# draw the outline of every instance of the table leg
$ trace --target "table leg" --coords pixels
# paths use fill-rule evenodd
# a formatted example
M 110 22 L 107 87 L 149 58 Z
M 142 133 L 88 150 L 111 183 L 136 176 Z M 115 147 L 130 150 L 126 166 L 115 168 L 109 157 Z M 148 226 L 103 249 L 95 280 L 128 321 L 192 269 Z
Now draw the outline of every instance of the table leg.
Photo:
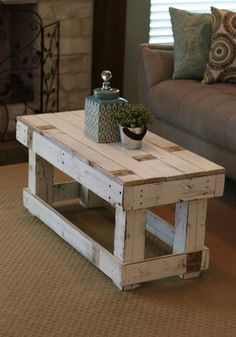
M 181 202 L 176 204 L 175 229 L 175 234 L 173 248 L 173 252 L 176 253 L 189 252 L 187 259 L 187 273 L 179 276 L 185 278 L 190 278 L 199 276 L 201 268 L 202 260 L 202 251 L 204 247 L 205 233 L 205 229 L 207 206 L 207 199 L 203 199 L 201 200 L 197 200 L 186 202 Z
M 145 209 L 138 210 L 134 210 L 126 211 L 122 210 L 120 206 L 116 206 L 115 222 L 114 245 L 114 255 L 123 262 L 126 263 L 135 262 L 144 260 L 145 246 L 145 233 L 146 213 Z M 122 285 L 117 285 L 124 290 L 126 290 L 140 286 L 138 284 L 134 284 L 126 287 L 122 287 Z
M 28 184 L 30 191 L 34 194 L 38 196 L 49 204 L 52 204 L 53 192 L 53 167 L 51 164 L 35 153 L 30 149 L 29 150 L 29 165 Z
M 80 190 L 80 200 L 82 205 L 87 208 L 96 208 L 103 207 L 104 205 L 104 200 L 87 188 L 85 186 L 81 185 Z

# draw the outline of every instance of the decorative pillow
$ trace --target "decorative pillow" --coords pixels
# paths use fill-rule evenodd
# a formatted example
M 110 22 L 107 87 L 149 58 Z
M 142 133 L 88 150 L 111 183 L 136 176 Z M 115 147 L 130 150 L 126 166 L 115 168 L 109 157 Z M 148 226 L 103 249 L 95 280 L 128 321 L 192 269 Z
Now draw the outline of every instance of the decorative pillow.
M 212 18 L 212 36 L 209 57 L 206 69 L 203 80 L 203 83 L 228 82 L 232 83 L 236 83 L 236 13 L 226 10 L 220 10 L 211 6 Z
M 195 14 L 182 10 L 170 7 L 169 9 L 171 20 L 174 39 L 174 68 L 173 79 L 202 79 L 205 71 L 210 47 L 211 35 L 211 14 L 201 14 L 197 13 Z

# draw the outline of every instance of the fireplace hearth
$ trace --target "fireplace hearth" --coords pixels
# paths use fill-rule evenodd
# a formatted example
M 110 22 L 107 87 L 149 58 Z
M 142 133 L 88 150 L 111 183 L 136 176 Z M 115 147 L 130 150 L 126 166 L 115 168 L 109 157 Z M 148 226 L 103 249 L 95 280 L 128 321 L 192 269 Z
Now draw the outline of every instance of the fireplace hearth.
M 59 111 L 59 57 L 60 25 L 58 21 L 43 26 L 42 20 L 38 12 L 38 5 L 35 3 L 25 3 L 5 4 L 0 1 L 0 140 L 15 139 L 15 118 L 17 115 L 52 112 Z

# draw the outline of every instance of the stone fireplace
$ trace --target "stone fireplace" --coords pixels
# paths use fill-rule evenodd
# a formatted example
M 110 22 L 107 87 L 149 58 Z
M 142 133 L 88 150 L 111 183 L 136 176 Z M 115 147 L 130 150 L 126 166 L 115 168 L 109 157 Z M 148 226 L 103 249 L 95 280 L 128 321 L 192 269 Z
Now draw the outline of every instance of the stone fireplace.
M 24 23 L 28 17 L 28 12 L 33 11 L 37 13 L 42 21 L 43 26 L 49 29 L 45 36 L 50 37 L 52 27 L 52 23 L 59 21 L 60 25 L 60 42 L 59 86 L 58 90 L 59 104 L 58 110 L 61 111 L 80 109 L 84 107 L 84 98 L 91 93 L 91 66 L 92 44 L 93 3 L 93 0 L 4 0 L 3 4 L 14 6 L 16 10 L 23 7 L 27 13 L 27 18 L 23 14 L 21 18 L 15 14 L 9 15 L 9 27 L 4 27 L 4 30 L 11 30 L 11 36 L 14 36 L 14 29 L 21 24 L 21 28 L 24 33 L 20 35 L 20 40 L 18 41 L 11 38 L 9 42 L 4 48 L 0 49 L 0 63 L 4 58 L 4 53 L 7 54 L 13 48 L 12 43 L 16 47 L 17 43 L 23 45 L 25 39 L 29 41 L 35 32 L 24 28 Z M 13 88 L 16 80 L 18 84 L 24 81 L 24 86 L 21 91 L 26 92 L 27 101 L 33 101 L 38 102 L 38 79 L 40 76 L 40 70 L 33 73 L 27 71 L 28 80 L 22 81 L 20 72 L 10 73 L 0 86 L 0 94 L 5 104 L 11 105 L 8 127 L 9 131 L 4 140 L 14 138 L 16 116 L 28 113 L 35 113 L 29 110 L 26 110 L 19 100 L 19 95 L 9 88 Z M 36 57 L 34 58 L 29 55 L 23 55 L 22 60 L 27 63 L 28 58 L 34 59 L 37 63 Z M 13 60 L 9 59 L 9 67 L 12 67 Z M 46 111 L 49 112 L 54 109 L 49 106 Z M 56 86 L 52 86 L 51 95 Z M 45 46 L 46 51 L 50 47 Z M 55 100 L 52 100 L 54 105 L 55 109 Z M 1 114 L 0 116 L 0 125 L 1 123 Z

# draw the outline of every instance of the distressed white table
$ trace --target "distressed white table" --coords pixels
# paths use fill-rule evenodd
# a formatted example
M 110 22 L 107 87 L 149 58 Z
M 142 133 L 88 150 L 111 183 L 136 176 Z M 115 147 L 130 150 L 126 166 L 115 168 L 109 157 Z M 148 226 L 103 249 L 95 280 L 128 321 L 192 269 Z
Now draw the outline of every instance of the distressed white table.
M 120 289 L 131 289 L 146 281 L 177 275 L 187 278 L 199 276 L 201 270 L 207 269 L 209 261 L 208 247 L 204 246 L 207 199 L 223 195 L 225 177 L 223 168 L 167 140 L 148 132 L 144 139 L 142 149 L 133 151 L 122 149 L 120 143 L 98 144 L 84 136 L 84 111 L 53 113 L 18 117 L 17 126 L 17 140 L 29 148 L 29 175 L 28 188 L 24 189 L 23 197 L 25 207 L 46 224 L 84 256 L 112 279 Z M 79 197 L 87 207 L 99 207 L 103 199 L 115 207 L 114 250 L 113 254 L 92 239 L 55 210 L 52 202 L 63 198 L 69 199 Z M 145 229 L 158 237 L 172 247 L 172 254 L 148 259 L 144 257 L 145 243 Z M 150 212 L 149 207 L 176 203 L 175 227 Z M 58 185 L 53 185 L 53 167 L 56 167 L 71 177 L 73 181 Z

